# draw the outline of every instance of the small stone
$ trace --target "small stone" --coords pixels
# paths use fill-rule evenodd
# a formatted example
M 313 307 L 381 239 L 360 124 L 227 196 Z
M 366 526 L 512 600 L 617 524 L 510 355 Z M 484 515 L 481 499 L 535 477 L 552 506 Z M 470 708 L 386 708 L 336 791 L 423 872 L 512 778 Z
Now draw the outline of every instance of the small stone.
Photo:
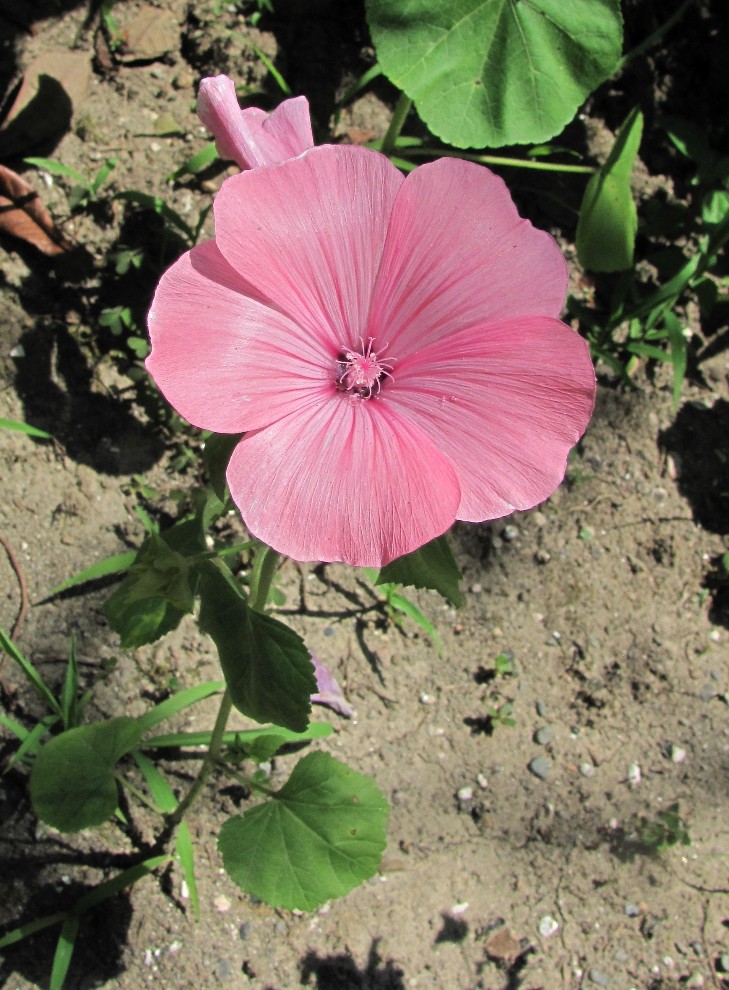
M 686 983 L 687 990 L 701 990 L 705 985 L 704 976 L 699 972 L 690 973 Z
M 635 917 L 639 916 L 640 912 L 640 908 L 636 905 L 632 903 L 626 903 L 624 907 L 624 911 L 627 917 Z
M 528 770 L 535 776 L 545 781 L 549 775 L 552 765 L 552 761 L 547 757 L 540 755 L 531 760 L 528 766 Z
M 717 629 L 713 629 L 709 634 L 709 639 L 713 642 L 721 642 L 721 632 Z
M 478 785 L 484 790 L 488 788 L 488 780 L 483 773 L 479 772 L 476 778 Z
M 702 688 L 700 692 L 700 700 L 707 702 L 711 701 L 716 695 L 716 691 L 715 687 L 711 684 L 707 682 Z
M 229 911 L 232 905 L 230 899 L 223 895 L 219 895 L 218 897 L 214 898 L 213 903 L 216 910 L 220 913 L 225 913 Z
M 475 582 L 470 587 L 470 591 L 474 594 L 478 594 L 482 592 L 483 588 L 481 583 Z
M 639 765 L 635 763 L 631 763 L 627 769 L 627 779 L 630 786 L 637 787 L 641 781 L 641 771 Z
M 729 952 L 723 952 L 720 956 L 718 963 L 718 968 L 722 973 L 729 974 Z
M 549 744 L 553 741 L 555 734 L 555 730 L 553 726 L 549 725 L 541 728 L 535 733 L 534 738 L 535 742 L 540 745 L 545 746 Z
M 629 955 L 626 950 L 620 948 L 614 953 L 614 958 L 617 962 L 621 963 L 625 963 L 629 960 Z
M 459 802 L 469 802 L 473 800 L 473 788 L 469 786 L 462 786 L 457 792 L 457 797 Z
M 547 712 L 547 708 L 546 704 L 542 701 L 536 701 L 536 708 L 537 714 L 541 717 L 546 717 Z
M 591 968 L 588 972 L 588 977 L 591 982 L 602 987 L 609 987 L 609 980 L 606 974 L 602 970 L 595 968 Z
M 504 540 L 508 542 L 513 542 L 519 537 L 520 533 L 518 527 L 514 525 L 508 525 L 504 527 L 501 535 Z
M 669 753 L 671 761 L 675 764 L 680 764 L 685 762 L 687 754 L 686 749 L 674 744 L 671 744 Z
M 435 699 L 430 695 L 424 692 L 422 692 L 419 697 L 420 703 L 426 705 L 431 705 L 435 703 Z
M 592 763 L 586 762 L 582 762 L 579 766 L 579 772 L 583 777 L 590 778 L 594 776 L 596 772 L 596 768 Z
M 226 960 L 220 959 L 215 968 L 215 974 L 217 978 L 221 980 L 230 977 L 231 973 L 231 968 L 230 963 Z
M 551 938 L 559 929 L 559 924 L 551 915 L 545 915 L 540 918 L 538 925 L 538 931 L 541 937 L 546 938 Z
M 239 936 L 241 940 L 246 940 L 249 938 L 252 926 L 250 922 L 243 922 L 239 927 Z
M 544 564 L 548 563 L 551 559 L 551 554 L 544 549 L 540 548 L 535 555 L 536 562 L 540 564 Z

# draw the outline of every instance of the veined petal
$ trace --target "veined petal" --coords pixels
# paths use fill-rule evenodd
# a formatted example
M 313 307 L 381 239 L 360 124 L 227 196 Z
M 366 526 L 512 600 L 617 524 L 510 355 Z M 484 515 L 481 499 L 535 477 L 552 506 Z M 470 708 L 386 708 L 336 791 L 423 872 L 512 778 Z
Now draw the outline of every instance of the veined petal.
M 505 515 L 515 509 L 527 509 L 545 500 L 563 480 L 568 452 L 584 432 L 594 406 L 595 378 L 586 342 L 562 322 L 550 318 L 526 317 L 465 331 L 438 342 L 399 363 L 395 382 L 383 398 L 425 432 L 455 468 L 463 494 L 456 518 L 474 522 Z
M 298 97 L 282 102 L 270 115 L 257 108 L 240 109 L 233 80 L 225 75 L 203 78 L 199 86 L 197 111 L 202 123 L 213 133 L 220 157 L 235 161 L 241 169 L 251 169 L 277 163 L 300 154 L 314 145 L 308 103 L 305 97 Z
M 229 266 L 212 240 L 183 255 L 161 278 L 148 318 L 152 349 L 145 366 L 171 405 L 194 425 L 217 432 L 240 432 L 265 426 L 299 406 L 302 398 L 317 390 L 334 391 L 334 365 L 314 339 L 307 336 L 283 314 L 248 294 L 257 292 Z
M 442 159 L 419 167 L 406 178 L 394 204 L 371 312 L 368 334 L 390 345 L 390 354 L 405 355 L 457 331 L 514 316 L 558 316 L 564 303 L 568 277 L 565 261 L 552 237 L 520 218 L 503 181 L 481 165 L 452 159 Z
M 399 172 L 385 157 L 362 148 L 322 146 L 277 166 L 242 173 L 225 181 L 215 200 L 216 242 L 229 263 L 309 333 L 328 342 L 333 356 L 344 346 L 357 347 L 365 334 L 373 287 L 382 252 L 392 203 L 403 180 Z
M 358 566 L 380 567 L 441 534 L 453 523 L 461 495 L 454 470 L 432 442 L 416 427 L 377 400 L 355 401 L 343 393 L 314 400 L 266 429 L 246 434 L 232 455 L 227 474 L 230 491 L 250 532 L 276 550 L 297 560 L 342 561 Z

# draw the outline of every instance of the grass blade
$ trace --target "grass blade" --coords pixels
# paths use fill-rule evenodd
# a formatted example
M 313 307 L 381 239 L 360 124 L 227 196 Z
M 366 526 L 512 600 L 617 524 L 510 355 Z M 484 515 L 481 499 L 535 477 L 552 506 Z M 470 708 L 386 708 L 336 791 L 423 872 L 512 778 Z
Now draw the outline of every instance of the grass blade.
M 129 551 L 121 554 L 114 555 L 96 563 L 77 573 L 52 589 L 48 594 L 46 600 L 72 588 L 103 577 L 126 572 L 134 561 L 137 555 L 137 551 Z
M 169 814 L 176 810 L 178 802 L 171 788 L 157 767 L 142 753 L 136 751 L 131 755 L 142 773 L 147 784 L 150 793 L 160 813 Z
M 53 440 L 52 435 L 38 428 L 23 422 L 0 418 L 0 428 L 2 428 L 24 433 L 29 436 L 44 439 Z
M 191 835 L 187 822 L 183 821 L 179 826 L 176 838 L 176 850 L 188 888 L 191 905 L 196 919 L 200 919 L 200 909 L 199 898 L 194 868 L 194 850 Z
M 61 720 L 58 715 L 50 715 L 38 722 L 31 731 L 27 733 L 25 738 L 17 750 L 10 759 L 2 775 L 8 772 L 17 763 L 22 760 L 28 755 L 36 755 L 42 739 L 46 732 Z
M 73 953 L 79 928 L 80 918 L 74 915 L 70 915 L 65 920 L 62 926 L 55 952 L 48 990 L 62 990 L 68 971 Z
M 24 657 L 4 629 L 0 626 L 0 648 L 18 664 L 28 679 L 48 705 L 50 710 L 62 718 L 63 714 L 59 703 L 31 662 Z
M 4 935 L 0 940 L 0 950 L 8 947 L 36 933 L 65 920 L 68 916 L 68 912 L 60 912 L 38 918 L 32 921 L 17 927 Z
M 226 684 L 221 681 L 209 681 L 177 693 L 159 704 L 139 718 L 138 720 L 144 732 L 161 722 L 173 716 L 188 707 L 216 693 L 224 690 Z
M 126 870 L 107 881 L 99 885 L 87 894 L 80 898 L 72 910 L 74 915 L 79 916 L 98 904 L 102 903 L 136 882 L 151 873 L 158 867 L 170 860 L 169 854 L 164 854 L 151 858 Z

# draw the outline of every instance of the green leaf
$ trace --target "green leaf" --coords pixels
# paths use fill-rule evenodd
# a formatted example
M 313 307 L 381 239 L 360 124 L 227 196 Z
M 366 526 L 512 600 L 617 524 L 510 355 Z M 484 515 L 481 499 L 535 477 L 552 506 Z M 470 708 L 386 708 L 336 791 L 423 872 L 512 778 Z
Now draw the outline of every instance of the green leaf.
M 436 629 L 415 604 L 395 590 L 391 590 L 387 599 L 387 604 L 393 609 L 407 616 L 417 623 L 424 632 L 432 638 L 440 654 L 442 650 L 439 636 Z
M 142 730 L 136 719 L 121 717 L 72 729 L 53 738 L 41 749 L 34 763 L 30 778 L 30 795 L 35 812 L 45 823 L 65 832 L 74 832 L 103 822 L 115 812 L 118 801 L 117 783 L 114 777 L 114 768 L 119 759 L 138 744 Z
M 23 422 L 0 418 L 0 428 L 21 432 L 29 436 L 41 439 L 53 439 L 52 435 L 38 428 Z
M 497 147 L 509 144 L 540 142 L 560 133 L 589 93 L 613 73 L 622 51 L 622 25 L 619 0 L 448 0 L 366 0 L 367 17 L 379 62 L 386 76 L 413 101 L 419 114 L 434 134 L 455 147 Z
M 211 434 L 205 442 L 203 457 L 207 469 L 211 487 L 221 502 L 225 502 L 228 495 L 226 475 L 227 466 L 233 452 L 241 438 L 240 434 L 231 435 Z
M 217 149 L 214 142 L 210 142 L 184 162 L 182 166 L 170 174 L 166 178 L 166 182 L 176 181 L 184 175 L 189 173 L 194 174 L 204 170 L 218 159 Z
M 375 582 L 375 586 L 387 583 L 398 584 L 436 590 L 456 607 L 462 607 L 463 597 L 459 588 L 460 572 L 454 558 L 447 536 L 443 535 L 431 541 L 423 547 L 392 562 L 383 568 Z
M 112 627 L 120 635 L 122 647 L 134 648 L 156 640 L 177 626 L 185 613 L 192 612 L 194 604 L 194 592 L 191 582 L 190 566 L 185 558 L 204 549 L 205 545 L 199 525 L 194 519 L 175 524 L 162 534 L 152 532 L 140 549 L 126 578 L 105 604 L 104 611 Z
M 220 831 L 219 846 L 226 871 L 240 887 L 270 904 L 288 909 L 312 910 L 331 898 L 342 896 L 376 872 L 386 843 L 388 808 L 386 800 L 373 781 L 324 753 L 311 753 L 298 762 L 285 786 L 264 803 L 226 822 Z
M 178 827 L 175 843 L 176 853 L 181 865 L 188 888 L 190 901 L 195 917 L 200 919 L 200 904 L 194 865 L 194 849 L 190 830 L 186 821 L 182 821 Z
M 637 212 L 631 191 L 631 177 L 642 134 L 643 117 L 638 108 L 634 108 L 622 124 L 608 159 L 590 179 L 584 193 L 577 226 L 576 241 L 579 259 L 585 268 L 595 271 L 608 272 L 621 271 L 632 267 L 635 238 L 637 230 Z
M 88 181 L 81 173 L 70 167 L 58 161 L 40 157 L 29 157 L 24 159 L 24 163 L 32 165 L 47 172 L 52 175 L 60 176 L 71 179 L 73 181 L 84 186 L 88 186 Z
M 314 668 L 303 640 L 293 630 L 272 618 L 254 611 L 247 605 L 237 584 L 224 567 L 211 561 L 201 572 L 200 589 L 201 603 L 199 619 L 200 628 L 215 641 L 224 675 L 235 705 L 242 713 L 262 723 L 272 722 L 299 733 L 306 729 L 311 708 L 310 697 L 316 690 Z

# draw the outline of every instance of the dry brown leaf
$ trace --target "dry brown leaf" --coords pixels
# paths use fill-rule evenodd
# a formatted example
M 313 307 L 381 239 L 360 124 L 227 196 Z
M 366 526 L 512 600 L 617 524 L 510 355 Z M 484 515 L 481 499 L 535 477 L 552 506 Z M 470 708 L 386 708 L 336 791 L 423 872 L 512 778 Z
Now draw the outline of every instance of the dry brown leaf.
M 19 175 L 7 167 L 0 165 L 0 231 L 25 241 L 50 257 L 70 250 L 72 246 L 59 231 L 35 190 Z
M 174 15 L 170 11 L 148 6 L 141 8 L 123 30 L 123 41 L 124 49 L 122 55 L 123 61 L 150 60 L 158 59 L 171 52 L 178 51 L 180 46 L 180 27 Z
M 20 87 L 0 130 L 0 153 L 5 157 L 28 154 L 38 146 L 60 137 L 69 127 L 74 109 L 82 100 L 86 93 L 91 75 L 90 61 L 86 54 L 70 52 L 46 52 L 33 61 L 25 73 Z
M 485 944 L 485 949 L 489 957 L 497 961 L 503 962 L 510 965 L 523 954 L 524 950 L 521 940 L 517 939 L 508 928 L 504 927 L 496 931 Z

